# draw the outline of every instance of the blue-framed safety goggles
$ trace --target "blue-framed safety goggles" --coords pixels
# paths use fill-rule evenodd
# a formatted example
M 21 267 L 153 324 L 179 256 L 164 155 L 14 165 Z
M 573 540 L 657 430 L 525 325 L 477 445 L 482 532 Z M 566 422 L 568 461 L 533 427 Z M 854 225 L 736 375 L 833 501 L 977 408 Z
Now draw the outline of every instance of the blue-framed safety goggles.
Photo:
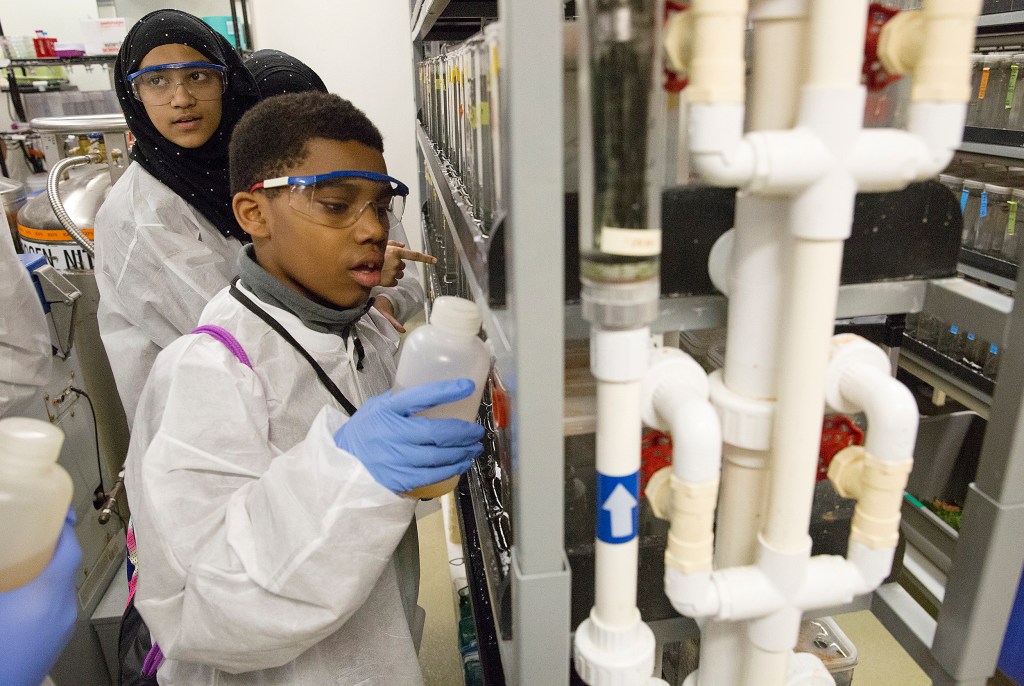
M 346 228 L 355 224 L 368 207 L 372 207 L 379 222 L 389 229 L 400 224 L 409 190 L 408 186 L 391 176 L 374 172 L 358 170 L 342 170 L 316 175 L 272 178 L 254 184 L 248 192 L 289 187 L 289 206 L 318 224 L 334 228 Z M 363 179 L 379 184 L 387 184 L 391 193 L 384 196 L 376 192 L 372 198 L 366 198 L 366 189 L 354 184 L 328 183 L 345 179 Z
M 222 65 L 201 61 L 196 62 L 184 62 L 155 65 L 139 70 L 128 75 L 126 80 L 136 98 L 145 104 L 162 105 L 170 103 L 178 86 L 184 86 L 191 95 L 198 100 L 216 100 L 226 91 L 228 68 Z

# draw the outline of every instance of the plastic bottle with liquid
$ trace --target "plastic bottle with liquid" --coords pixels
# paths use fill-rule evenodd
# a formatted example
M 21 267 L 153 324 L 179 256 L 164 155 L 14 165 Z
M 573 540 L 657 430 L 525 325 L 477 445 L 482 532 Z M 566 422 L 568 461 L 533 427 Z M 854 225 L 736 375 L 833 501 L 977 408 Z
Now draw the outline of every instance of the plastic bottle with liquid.
M 64 440 L 64 433 L 50 423 L 35 419 L 15 417 L 0 420 L 0 593 L 18 588 L 34 579 L 50 561 L 66 516 L 73 489 L 72 480 L 65 470 L 56 463 Z
M 454 418 L 472 422 L 476 420 L 484 387 L 491 367 L 491 353 L 487 346 L 478 336 L 481 325 L 481 318 L 476 305 L 471 301 L 451 296 L 441 296 L 434 301 L 429 323 L 416 329 L 403 340 L 394 386 L 395 391 L 431 382 L 468 378 L 476 384 L 474 392 L 465 399 L 428 409 L 421 416 L 436 418 Z M 457 476 L 442 482 L 412 490 L 407 494 L 419 498 L 435 498 L 451 491 L 459 480 Z

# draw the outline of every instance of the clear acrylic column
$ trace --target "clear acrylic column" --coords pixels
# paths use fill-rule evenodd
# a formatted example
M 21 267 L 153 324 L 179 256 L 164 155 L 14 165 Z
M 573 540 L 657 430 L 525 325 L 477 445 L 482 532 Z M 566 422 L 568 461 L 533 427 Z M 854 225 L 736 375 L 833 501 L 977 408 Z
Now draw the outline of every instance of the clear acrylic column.
M 590 685 L 648 683 L 652 678 L 655 643 L 636 606 L 638 549 L 637 532 L 641 426 L 639 401 L 640 383 L 649 355 L 650 323 L 657 317 L 659 293 L 660 219 L 660 185 L 651 182 L 657 156 L 652 154 L 651 138 L 656 75 L 660 70 L 658 45 L 662 3 L 657 0 L 589 0 L 580 6 L 584 28 L 580 39 L 581 109 L 580 132 L 580 239 L 583 315 L 591 324 L 591 369 L 598 383 L 596 479 L 595 606 L 576 632 L 574 661 L 581 678 Z

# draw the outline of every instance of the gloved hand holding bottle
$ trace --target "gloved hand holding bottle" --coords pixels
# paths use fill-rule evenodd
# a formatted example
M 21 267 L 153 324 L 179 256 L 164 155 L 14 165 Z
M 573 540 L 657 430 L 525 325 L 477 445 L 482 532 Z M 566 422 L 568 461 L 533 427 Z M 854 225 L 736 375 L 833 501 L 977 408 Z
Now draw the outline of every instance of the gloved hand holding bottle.
M 73 529 L 75 519 L 73 511 L 69 510 L 51 561 L 35 579 L 20 588 L 0 594 L 0 684 L 7 686 L 37 686 L 42 682 L 72 636 L 77 616 L 76 578 L 83 557 Z
M 415 416 L 426 409 L 470 397 L 476 385 L 468 378 L 419 385 L 396 392 L 388 392 L 368 400 L 334 435 L 335 444 L 360 460 L 377 482 L 397 494 L 442 481 L 467 471 L 474 458 L 481 454 L 484 428 L 476 423 L 455 419 L 438 419 Z

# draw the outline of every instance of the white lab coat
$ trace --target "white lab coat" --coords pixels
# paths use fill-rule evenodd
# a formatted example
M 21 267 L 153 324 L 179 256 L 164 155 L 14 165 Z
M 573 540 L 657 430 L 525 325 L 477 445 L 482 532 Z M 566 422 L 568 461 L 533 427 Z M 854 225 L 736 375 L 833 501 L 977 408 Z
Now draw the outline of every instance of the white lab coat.
M 96 279 L 101 298 L 98 309 L 99 328 L 129 424 L 133 423 L 139 396 L 157 354 L 179 336 L 193 330 L 205 305 L 237 275 L 237 260 L 241 242 L 222 235 L 201 213 L 135 162 L 114 185 L 96 217 Z M 423 305 L 424 293 L 413 267 L 394 288 L 374 290 L 392 300 L 398 320 L 405 321 Z M 391 239 L 407 242 L 401 225 L 391 232 Z
M 415 536 L 407 536 L 416 503 L 379 485 L 355 457 L 335 446 L 332 435 L 347 419 L 306 362 L 284 340 L 224 291 L 208 304 L 199 323 L 224 326 L 239 340 L 254 368 L 243 367 L 222 343 L 207 335 L 187 335 L 174 342 L 159 355 L 140 401 L 127 462 L 126 487 L 134 519 L 140 570 L 135 604 L 168 659 L 158 672 L 160 686 L 268 685 L 335 686 L 363 684 L 422 684 L 409 624 L 414 614 L 418 574 Z M 305 347 L 357 407 L 366 399 L 390 388 L 399 338 L 387 321 L 373 310 L 356 325 L 366 353 L 363 372 L 356 372 L 351 343 L 346 347 L 337 336 L 311 331 L 289 312 L 264 304 L 248 293 Z
M 52 350 L 49 330 L 40 300 L 26 269 L 22 265 L 17 255 L 5 215 L 0 210 L 0 417 L 24 413 L 35 395 L 50 380 Z

